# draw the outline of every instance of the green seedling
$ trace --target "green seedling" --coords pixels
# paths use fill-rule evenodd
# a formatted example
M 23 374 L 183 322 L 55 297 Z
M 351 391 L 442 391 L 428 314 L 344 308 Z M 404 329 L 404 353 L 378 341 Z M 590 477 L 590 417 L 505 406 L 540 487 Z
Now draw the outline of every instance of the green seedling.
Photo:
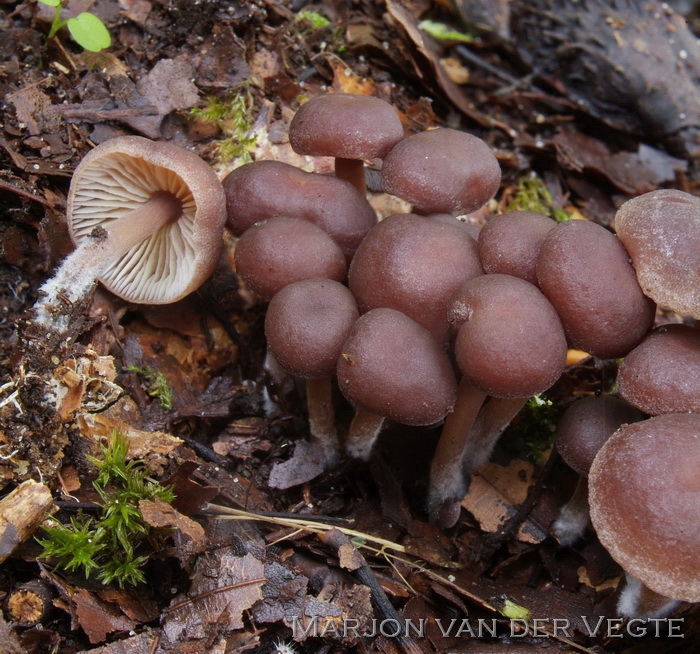
M 104 23 L 92 13 L 84 12 L 72 18 L 61 20 L 61 13 L 63 6 L 63 0 L 37 0 L 42 4 L 55 8 L 55 13 L 47 39 L 52 39 L 63 26 L 67 27 L 74 40 L 87 51 L 98 52 L 109 47 L 111 43 L 111 37 Z
M 560 207 L 555 204 L 551 194 L 542 179 L 533 174 L 522 178 L 518 180 L 517 191 L 513 199 L 507 207 L 508 211 L 514 211 L 518 210 L 535 212 L 552 218 L 558 222 L 563 222 L 572 219 L 572 215 Z
M 146 581 L 141 567 L 148 561 L 148 555 L 136 555 L 137 548 L 149 537 L 151 528 L 144 520 L 139 509 L 139 501 L 159 499 L 169 504 L 175 497 L 171 490 L 148 479 L 146 469 L 141 461 L 127 460 L 129 440 L 116 430 L 109 444 L 101 447 L 101 457 L 87 457 L 98 469 L 98 475 L 93 484 L 101 500 L 96 515 L 88 517 L 81 513 L 67 524 L 55 521 L 43 527 L 47 535 L 46 539 L 37 539 L 43 550 L 39 557 L 56 561 L 57 567 L 70 571 L 83 571 L 86 578 L 93 575 L 105 585 L 115 582 L 121 587 L 137 585 Z
M 418 27 L 434 39 L 441 42 L 458 43 L 471 43 L 475 40 L 472 35 L 462 32 L 446 24 L 430 20 L 424 20 L 419 23 Z

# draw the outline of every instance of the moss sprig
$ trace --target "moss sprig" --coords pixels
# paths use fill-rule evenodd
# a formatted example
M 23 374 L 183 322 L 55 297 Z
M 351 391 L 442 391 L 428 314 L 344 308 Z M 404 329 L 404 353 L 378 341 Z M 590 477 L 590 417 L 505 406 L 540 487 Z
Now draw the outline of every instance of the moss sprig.
M 93 484 L 101 500 L 96 517 L 90 517 L 80 513 L 65 524 L 55 521 L 43 527 L 48 538 L 37 540 L 43 549 L 40 558 L 54 560 L 57 567 L 70 571 L 82 571 L 86 578 L 93 576 L 105 585 L 115 582 L 121 587 L 136 585 L 145 581 L 142 567 L 149 558 L 147 554 L 138 555 L 137 551 L 150 534 L 151 528 L 144 520 L 139 509 L 139 501 L 159 499 L 170 504 L 174 498 L 172 490 L 148 479 L 146 469 L 140 460 L 127 460 L 129 441 L 122 433 L 115 431 L 108 445 L 101 447 L 101 457 L 87 457 L 98 469 L 98 475 Z

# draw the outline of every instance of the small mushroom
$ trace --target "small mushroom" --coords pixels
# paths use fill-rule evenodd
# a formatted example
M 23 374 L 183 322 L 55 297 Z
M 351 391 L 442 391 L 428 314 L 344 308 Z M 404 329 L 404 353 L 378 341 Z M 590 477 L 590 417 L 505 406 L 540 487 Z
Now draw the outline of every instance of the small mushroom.
M 62 297 L 72 304 L 86 295 L 98 280 L 116 295 L 130 302 L 156 304 L 171 303 L 192 292 L 207 279 L 218 263 L 226 214 L 223 189 L 215 173 L 197 155 L 169 143 L 155 142 L 136 136 L 122 136 L 104 142 L 86 155 L 74 172 L 67 200 L 67 217 L 70 235 L 78 247 L 63 263 L 53 278 L 41 287 L 45 297 L 35 306 L 35 322 L 59 331 L 67 327 L 66 318 L 56 314 Z
M 256 222 L 279 216 L 299 218 L 312 222 L 328 233 L 343 251 L 349 261 L 363 238 L 377 221 L 377 216 L 364 195 L 348 182 L 334 177 L 310 173 L 282 162 L 264 160 L 247 164 L 236 169 L 227 175 L 222 182 L 226 196 L 227 226 L 235 235 L 240 236 Z
M 383 159 L 389 150 L 405 136 L 398 113 L 390 104 L 376 97 L 355 94 L 335 93 L 315 97 L 301 106 L 290 123 L 289 132 L 290 143 L 295 152 L 306 155 L 334 157 L 336 177 L 349 181 L 364 195 L 366 189 L 364 160 Z
M 340 446 L 335 425 L 332 397 L 332 381 L 335 375 L 337 360 L 353 326 L 359 315 L 355 299 L 346 287 L 333 280 L 316 278 L 299 281 L 286 286 L 273 297 L 268 307 L 265 320 L 265 333 L 269 350 L 279 365 L 288 373 L 306 380 L 307 401 L 311 436 L 321 444 L 328 466 L 336 461 L 340 453 Z
M 486 204 L 498 191 L 501 178 L 500 166 L 490 147 L 481 139 L 468 133 L 448 128 L 439 128 L 409 136 L 395 145 L 385 157 L 381 171 L 382 186 L 384 191 L 410 202 L 414 213 L 425 214 L 447 213 L 455 216 L 470 213 Z
M 642 292 L 626 251 L 615 235 L 596 223 L 583 220 L 571 220 L 559 224 L 548 232 L 540 248 L 536 266 L 539 287 L 555 308 L 560 317 L 571 345 L 601 358 L 616 358 L 624 356 L 640 342 L 652 327 L 655 314 L 655 306 Z
M 644 414 L 621 399 L 614 396 L 605 395 L 587 397 L 577 400 L 566 409 L 557 426 L 555 445 L 557 450 L 568 466 L 578 473 L 579 477 L 573 496 L 562 508 L 552 527 L 552 531 L 562 545 L 571 545 L 582 536 L 590 520 L 588 502 L 588 487 L 587 480 L 590 467 L 595 456 L 603 445 L 621 425 L 636 422 L 645 418 Z
M 700 523 L 697 516 L 700 503 L 700 415 L 692 413 L 675 413 L 662 415 L 621 427 L 603 446 L 595 457 L 589 473 L 589 498 L 592 523 L 601 543 L 626 573 L 628 581 L 618 601 L 618 613 L 631 617 L 663 617 L 675 609 L 679 601 L 700 602 Z
M 454 294 L 450 314 L 451 321 L 456 329 L 455 356 L 462 375 L 454 411 L 447 416 L 432 462 L 428 503 L 430 514 L 444 526 L 452 526 L 459 516 L 459 503 L 466 492 L 468 475 L 487 460 L 500 434 L 513 416 L 525 403 L 528 398 L 549 388 L 560 376 L 566 365 L 566 338 L 556 311 L 536 286 L 513 276 L 494 274 L 477 277 L 464 283 Z M 488 397 L 495 407 L 480 427 L 473 429 L 479 413 Z
M 678 190 L 664 189 L 647 193 L 632 199 L 622 205 L 615 216 L 614 226 L 618 237 L 629 253 L 640 284 L 645 293 L 656 302 L 677 312 L 700 320 L 700 198 Z
M 700 413 L 700 331 L 686 325 L 672 324 L 660 327 L 653 331 L 633 350 L 627 355 L 618 370 L 617 380 L 619 393 L 630 403 L 650 415 L 691 411 Z
M 499 273 L 519 277 L 533 284 L 537 285 L 536 262 L 540 247 L 550 230 L 556 226 L 556 222 L 544 215 L 528 211 L 514 211 L 489 218 L 479 233 L 478 241 L 480 259 L 486 273 L 494 274 Z
M 385 419 L 412 426 L 432 425 L 441 421 L 453 406 L 457 384 L 448 356 L 424 328 L 403 313 L 391 308 L 375 308 L 362 315 L 355 323 L 337 361 L 337 374 L 340 391 L 357 410 L 347 437 L 346 448 L 351 457 L 367 460 Z
M 478 257 L 476 244 L 462 224 L 448 215 L 449 222 L 439 218 L 430 219 L 412 214 L 398 214 L 385 218 L 370 230 L 358 249 L 348 271 L 348 285 L 356 298 L 361 312 L 380 307 L 393 308 L 407 315 L 427 329 L 439 343 L 446 343 L 448 331 L 447 313 L 451 296 L 461 283 L 483 273 Z
M 339 247 L 325 231 L 313 223 L 299 218 L 275 217 L 256 223 L 241 236 L 236 245 L 234 260 L 237 272 L 249 288 L 264 299 L 270 299 L 281 289 L 288 284 L 305 279 L 320 277 L 341 281 L 345 279 L 347 269 L 345 257 Z

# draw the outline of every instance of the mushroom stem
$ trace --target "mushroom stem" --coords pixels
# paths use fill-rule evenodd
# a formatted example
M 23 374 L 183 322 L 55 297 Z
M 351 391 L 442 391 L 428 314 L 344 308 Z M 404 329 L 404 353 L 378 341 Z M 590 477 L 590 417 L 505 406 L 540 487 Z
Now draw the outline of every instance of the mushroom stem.
M 468 475 L 486 463 L 489 459 L 498 439 L 527 402 L 528 398 L 505 398 L 491 397 L 480 411 L 469 435 L 468 440 L 470 447 L 465 449 L 462 461 L 463 474 Z
M 89 293 L 96 283 L 99 276 L 133 247 L 137 245 L 164 226 L 176 220 L 182 214 L 182 204 L 173 194 L 165 192 L 158 192 L 142 205 L 108 224 L 108 229 L 101 228 L 98 233 L 82 241 L 74 251 L 65 259 L 52 278 L 43 284 L 39 291 L 45 295 L 34 307 L 34 322 L 53 331 L 64 331 L 68 325 L 69 319 L 59 308 L 59 300 L 73 304 Z
M 649 588 L 639 580 L 626 572 L 625 577 L 625 585 L 618 599 L 617 610 L 621 617 L 648 619 L 663 618 L 674 612 L 681 602 L 659 594 Z
M 338 460 L 340 452 L 340 443 L 335 425 L 335 415 L 332 396 L 332 377 L 326 377 L 315 379 L 306 379 L 307 402 L 310 432 L 313 438 L 317 440 L 322 447 L 327 464 L 331 465 Z
M 552 525 L 551 531 L 560 543 L 565 546 L 571 545 L 581 538 L 590 522 L 590 511 L 588 499 L 588 482 L 586 477 L 580 476 L 573 494 L 567 503 L 563 505 L 558 516 Z
M 335 158 L 335 176 L 340 179 L 350 182 L 354 186 L 364 195 L 366 192 L 366 186 L 364 162 L 362 160 L 342 158 Z
M 453 411 L 446 417 L 431 465 L 428 507 L 430 514 L 444 527 L 454 526 L 459 515 L 459 503 L 466 492 L 467 487 L 462 465 L 464 455 L 474 423 L 487 395 L 470 382 L 466 377 L 462 377 L 457 392 L 457 398 Z
M 346 450 L 351 457 L 366 461 L 369 459 L 373 447 L 385 422 L 385 418 L 377 414 L 358 408 L 350 425 L 346 442 Z

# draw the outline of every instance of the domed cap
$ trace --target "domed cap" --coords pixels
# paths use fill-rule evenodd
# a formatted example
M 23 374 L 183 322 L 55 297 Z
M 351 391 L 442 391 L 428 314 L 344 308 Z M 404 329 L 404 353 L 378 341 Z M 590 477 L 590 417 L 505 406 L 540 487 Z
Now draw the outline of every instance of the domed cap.
M 339 247 L 324 230 L 312 223 L 299 218 L 275 217 L 255 224 L 242 235 L 237 244 L 234 259 L 238 274 L 253 291 L 265 299 L 270 299 L 286 285 L 300 280 L 321 277 L 342 281 L 345 277 L 347 269 L 345 257 Z
M 678 190 L 658 190 L 644 194 L 626 202 L 617 212 L 614 224 L 618 237 L 628 251 L 641 286 L 646 294 L 659 304 L 669 307 L 678 313 L 700 319 L 700 198 Z
M 480 259 L 486 273 L 496 273 L 512 275 L 537 285 L 536 262 L 540 247 L 546 236 L 557 224 L 554 220 L 543 215 L 527 211 L 514 211 L 487 219 L 485 226 L 480 230 L 478 239 Z
M 356 321 L 338 359 L 337 374 L 341 392 L 353 405 L 371 413 L 408 425 L 429 425 L 441 421 L 454 404 L 457 384 L 448 357 L 426 330 L 401 312 L 388 308 L 377 308 L 366 313 Z
M 697 516 L 700 503 L 700 414 L 685 413 L 661 415 L 620 428 L 603 446 L 595 458 L 589 473 L 589 495 L 592 523 L 602 544 L 629 575 L 637 579 L 653 591 L 668 598 L 692 602 L 700 602 L 700 521 Z
M 274 161 L 257 161 L 237 168 L 226 176 L 222 183 L 225 191 L 228 217 L 227 227 L 236 235 L 240 235 L 257 222 L 279 216 L 299 218 L 312 222 L 328 233 L 338 245 L 349 260 L 366 234 L 377 221 L 377 216 L 366 198 L 351 183 L 334 177 L 309 173 L 286 163 Z
M 455 354 L 460 370 L 477 387 L 492 396 L 504 398 L 528 397 L 547 390 L 559 377 L 565 369 L 567 347 L 565 335 L 560 321 L 553 307 L 537 287 L 521 279 L 507 275 L 495 274 L 477 277 L 462 284 L 453 296 L 449 316 L 451 325 L 458 330 L 455 345 Z
M 620 398 L 605 395 L 587 397 L 577 400 L 566 409 L 557 426 L 555 443 L 557 450 L 567 464 L 580 475 L 587 477 L 593 459 L 602 446 L 621 425 L 640 421 L 646 416 Z
M 598 224 L 584 220 L 571 220 L 559 224 L 548 232 L 539 250 L 536 267 L 539 287 L 558 311 L 571 345 L 602 358 L 615 358 L 623 356 L 636 346 L 652 327 L 655 313 L 655 306 L 642 292 L 625 249 L 613 234 Z
M 283 369 L 293 375 L 307 379 L 329 377 L 335 374 L 336 364 L 342 348 L 359 314 L 355 300 L 350 291 L 340 283 L 332 280 L 315 278 L 300 281 L 286 286 L 273 297 L 267 309 L 265 321 L 265 334 L 270 351 Z
M 403 138 L 404 132 L 397 112 L 390 104 L 379 98 L 356 94 L 332 93 L 312 98 L 301 106 L 290 123 L 289 132 L 290 144 L 297 153 L 316 156 L 329 156 L 338 158 L 364 160 L 384 157 L 393 145 Z
M 396 214 L 381 221 L 369 232 L 358 249 L 348 272 L 348 282 L 362 312 L 379 307 L 389 307 L 404 313 L 430 331 L 434 338 L 441 343 L 446 340 L 448 331 L 447 312 L 451 296 L 461 283 L 483 273 L 478 257 L 476 244 L 462 224 L 450 216 L 448 221 L 440 219 L 432 219 L 412 214 Z
M 497 160 L 489 146 L 481 139 L 468 133 L 446 128 L 441 128 L 411 135 L 398 143 L 385 158 L 381 172 L 381 178 L 384 191 L 410 202 L 413 206 L 412 212 L 423 214 L 440 213 L 460 215 L 472 212 L 484 205 L 497 193 L 500 184 L 501 171 Z
M 87 154 L 75 170 L 67 201 L 67 212 L 70 234 L 76 245 L 88 238 L 96 228 L 110 229 L 123 216 L 139 208 L 155 196 L 171 196 L 180 203 L 179 217 L 169 222 L 131 248 L 105 271 L 99 279 L 109 290 L 130 302 L 160 304 L 173 302 L 192 292 L 207 279 L 216 266 L 222 247 L 222 236 L 226 215 L 223 189 L 215 173 L 195 154 L 169 143 L 152 141 L 138 136 L 121 136 L 106 141 Z
M 700 412 L 700 331 L 689 326 L 677 324 L 660 327 L 653 332 L 633 350 L 629 353 L 620 366 L 617 379 L 619 392 L 628 402 L 651 415 L 689 411 Z

